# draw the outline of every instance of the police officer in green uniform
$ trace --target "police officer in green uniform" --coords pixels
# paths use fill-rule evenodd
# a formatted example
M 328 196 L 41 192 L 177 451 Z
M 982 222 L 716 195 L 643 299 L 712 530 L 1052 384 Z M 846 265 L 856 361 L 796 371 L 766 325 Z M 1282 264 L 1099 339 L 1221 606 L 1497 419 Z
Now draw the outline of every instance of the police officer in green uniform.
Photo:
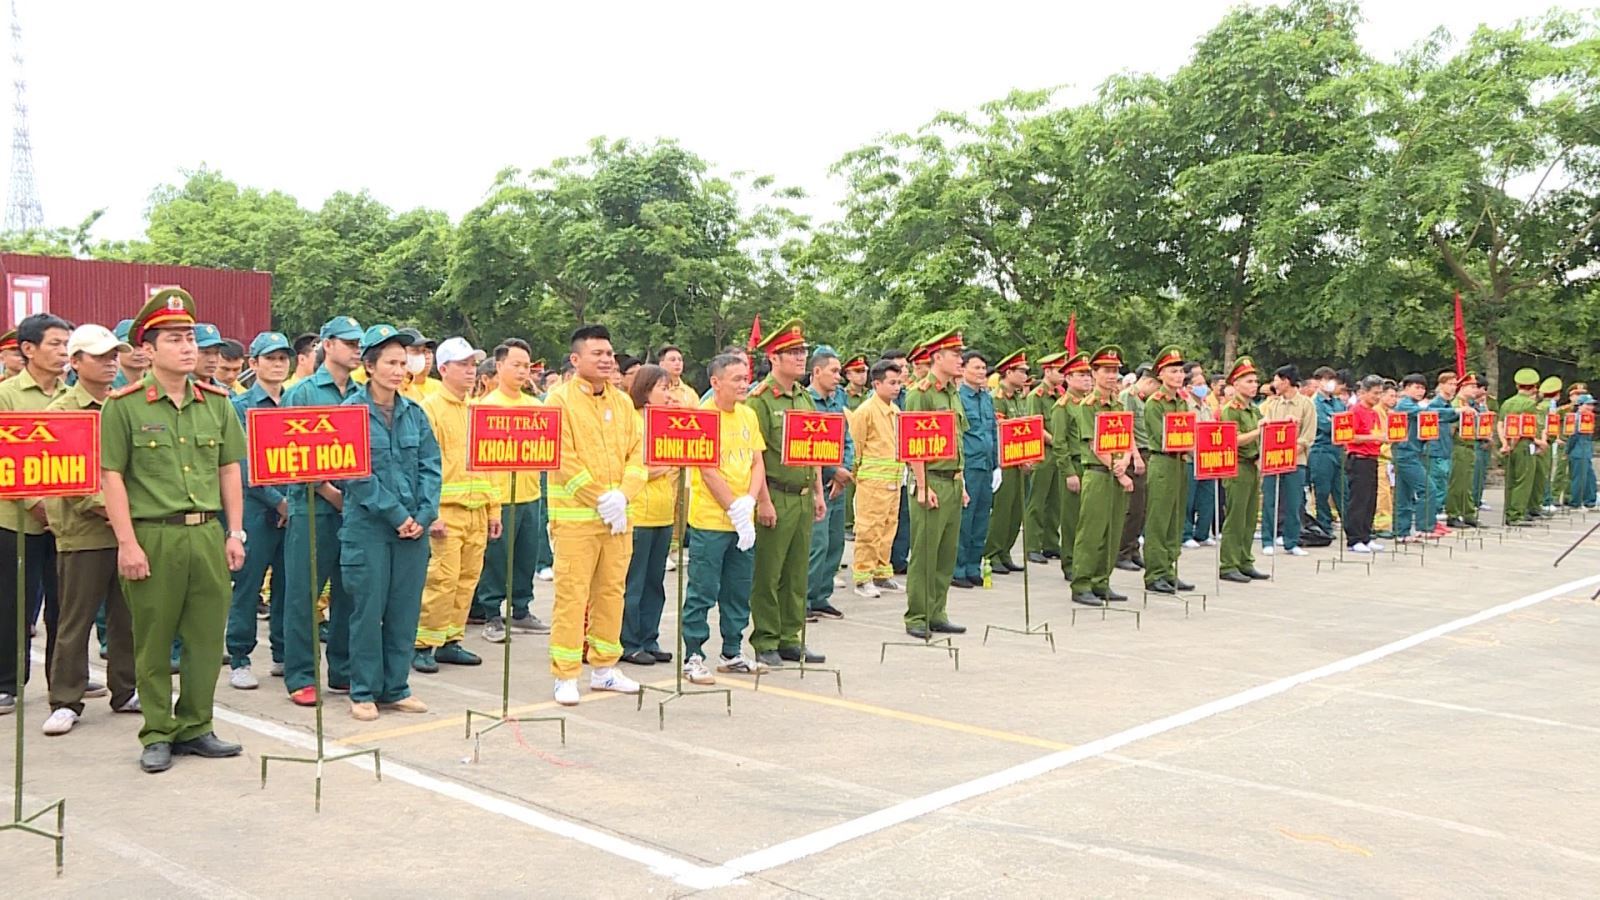
M 745 403 L 756 413 L 767 449 L 763 453 L 766 481 L 758 496 L 756 514 L 757 536 L 751 599 L 752 624 L 751 643 L 759 661 L 771 667 L 782 666 L 785 661 L 825 662 L 825 656 L 802 646 L 801 632 L 806 614 L 809 554 L 812 526 L 828 515 L 818 466 L 785 466 L 782 461 L 784 414 L 787 410 L 815 411 L 814 399 L 800 381 L 806 369 L 807 351 L 802 322 L 797 319 L 784 323 L 757 346 L 770 359 L 771 371 L 750 393 Z
M 1451 452 L 1451 463 L 1446 490 L 1446 524 L 1448 528 L 1479 527 L 1477 510 L 1474 505 L 1472 492 L 1475 460 L 1479 446 L 1488 443 L 1473 436 L 1464 436 L 1459 433 L 1460 412 L 1480 413 L 1484 408 L 1479 398 L 1478 378 L 1470 372 L 1460 379 L 1453 402 L 1458 414 L 1458 429 Z M 1474 418 L 1471 434 L 1476 434 L 1477 422 Z
M 245 451 L 244 434 L 226 391 L 192 378 L 198 355 L 193 298 L 178 288 L 159 291 L 137 314 L 130 335 L 151 353 L 152 367 L 141 380 L 110 395 L 101 414 L 105 509 L 118 543 L 118 567 L 133 622 L 136 679 L 143 713 L 141 769 L 151 773 L 168 770 L 174 754 L 219 757 L 239 755 L 241 746 L 218 739 L 212 728 L 213 698 L 229 602 L 230 571 L 238 571 L 246 558 L 240 461 Z M 174 638 L 182 639 L 177 706 L 172 701 L 169 652 Z
M 998 574 L 1020 569 L 1011 556 L 1024 515 L 1024 467 L 1003 467 L 999 488 L 994 494 L 989 531 L 983 553 L 990 561 L 991 571 Z M 1028 378 L 1028 361 L 1024 351 L 1020 349 L 998 360 L 994 369 L 999 376 L 999 386 L 991 393 L 996 415 L 999 420 L 1022 418 L 1034 414 L 1026 386 Z M 1059 477 L 1057 472 L 1040 463 L 1032 468 L 1032 493 L 1044 489 L 1044 482 Z
M 1507 417 L 1536 413 L 1538 406 L 1539 375 L 1535 369 L 1525 367 L 1516 371 L 1513 379 L 1518 392 L 1502 402 L 1497 418 L 1496 429 L 1505 466 L 1506 478 L 1504 520 L 1506 525 L 1519 527 L 1528 525 L 1529 511 L 1536 503 L 1533 493 L 1538 458 L 1535 454 L 1544 442 L 1542 438 L 1523 438 L 1507 428 Z
M 1085 407 L 1081 404 L 1093 389 L 1093 377 L 1087 354 L 1078 352 L 1065 359 L 1063 366 L 1065 391 L 1054 406 L 1047 422 L 1059 455 L 1059 471 L 1056 477 L 1062 482 L 1060 525 L 1061 557 L 1060 564 L 1065 580 L 1071 583 L 1073 576 L 1074 548 L 1080 515 L 1082 480 L 1085 462 L 1080 454 L 1082 447 L 1073 437 L 1083 426 Z
M 339 530 L 342 524 L 343 496 L 338 487 L 326 482 L 315 485 L 315 522 L 318 584 L 312 585 L 309 563 L 312 525 L 303 485 L 288 493 L 288 525 L 285 536 L 284 683 L 294 704 L 311 707 L 316 701 L 311 654 L 319 651 L 320 643 L 311 626 L 312 607 L 325 585 L 331 584 L 328 612 L 327 682 L 331 691 L 347 690 L 349 682 L 349 622 L 351 603 L 341 572 Z M 310 376 L 298 382 L 283 394 L 282 407 L 342 405 L 357 387 L 350 374 L 360 365 L 360 342 L 364 334 L 358 322 L 349 316 L 334 316 L 320 330 L 324 363 Z
M 1060 541 L 1060 526 L 1062 479 L 1060 473 L 1060 449 L 1052 440 L 1047 441 L 1046 457 L 1039 467 L 1042 472 L 1054 473 L 1050 477 L 1035 478 L 1034 487 L 1029 498 L 1027 511 L 1029 528 L 1026 549 L 1028 562 L 1040 563 L 1063 557 Z M 1041 382 L 1028 394 L 1028 414 L 1044 416 L 1048 422 L 1052 409 L 1062 395 L 1063 367 L 1067 355 L 1064 351 L 1042 356 L 1038 361 L 1041 369 Z
M 1142 444 L 1151 448 L 1147 461 L 1146 496 L 1146 516 L 1144 528 L 1144 577 L 1147 590 L 1166 594 L 1193 590 L 1194 586 L 1177 578 L 1177 564 L 1181 549 L 1183 518 L 1187 500 L 1186 470 L 1192 457 L 1188 452 L 1163 450 L 1167 414 L 1191 412 L 1189 405 L 1181 393 L 1185 378 L 1182 351 L 1176 346 L 1167 346 L 1158 353 L 1152 368 L 1160 385 L 1145 401 L 1141 423 L 1146 435 Z
M 873 393 L 868 383 L 869 363 L 866 355 L 859 353 L 844 361 L 842 369 L 845 379 L 844 389 L 847 423 L 851 414 Z M 844 500 L 845 517 L 844 524 L 847 540 L 853 540 L 854 524 L 855 490 L 856 486 L 853 480 L 846 486 Z
M 1549 414 L 1557 409 L 1563 383 L 1558 376 L 1548 376 L 1541 382 L 1536 412 L 1538 417 L 1537 428 L 1542 440 L 1537 446 L 1536 465 L 1534 469 L 1534 482 L 1527 511 L 1530 518 L 1547 517 L 1554 510 L 1549 510 L 1552 467 L 1555 453 L 1551 448 L 1559 441 L 1559 431 L 1550 434 L 1547 428 Z
M 1219 551 L 1220 579 L 1245 584 L 1270 577 L 1255 568 L 1252 547 L 1260 514 L 1261 482 L 1258 465 L 1261 412 L 1254 402 L 1259 386 L 1259 376 L 1250 357 L 1240 357 L 1226 380 L 1235 388 L 1235 395 L 1223 405 L 1219 421 L 1231 421 L 1237 424 L 1237 475 L 1226 484 L 1226 512 Z
M 908 565 L 907 610 L 903 619 L 908 635 L 926 640 L 932 633 L 963 634 L 966 628 L 949 621 L 946 609 L 956 558 L 962 509 L 968 501 L 963 479 L 964 457 L 961 438 L 969 425 L 957 390 L 963 344 L 961 332 L 952 329 L 927 341 L 921 347 L 930 354 L 930 373 L 906 394 L 905 410 L 909 412 L 952 411 L 956 419 L 955 458 L 928 463 L 910 463 L 914 481 L 910 513 L 912 533 Z
M 1115 345 L 1104 345 L 1090 355 L 1089 362 L 1093 372 L 1094 390 L 1080 402 L 1077 414 L 1069 419 L 1069 439 L 1075 443 L 1084 468 L 1080 486 L 1080 510 L 1074 542 L 1072 566 L 1072 602 L 1097 607 L 1109 601 L 1125 601 L 1127 596 L 1109 587 L 1133 482 L 1129 474 L 1138 451 L 1135 445 L 1121 455 L 1097 452 L 1094 447 L 1095 422 L 1100 413 L 1125 411 L 1119 393 L 1122 350 Z

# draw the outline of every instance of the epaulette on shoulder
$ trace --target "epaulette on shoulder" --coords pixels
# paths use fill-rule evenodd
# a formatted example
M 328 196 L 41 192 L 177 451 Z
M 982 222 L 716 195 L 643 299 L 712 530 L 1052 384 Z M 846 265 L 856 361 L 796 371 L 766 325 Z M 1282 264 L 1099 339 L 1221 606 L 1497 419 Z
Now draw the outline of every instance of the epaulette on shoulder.
M 232 392 L 227 389 L 208 382 L 196 381 L 194 383 L 197 388 L 222 396 L 232 398 Z
M 764 380 L 749 391 L 748 396 L 760 396 L 767 388 L 770 382 Z
M 138 392 L 144 388 L 141 382 L 133 382 L 110 392 L 109 397 L 114 398 L 125 397 Z

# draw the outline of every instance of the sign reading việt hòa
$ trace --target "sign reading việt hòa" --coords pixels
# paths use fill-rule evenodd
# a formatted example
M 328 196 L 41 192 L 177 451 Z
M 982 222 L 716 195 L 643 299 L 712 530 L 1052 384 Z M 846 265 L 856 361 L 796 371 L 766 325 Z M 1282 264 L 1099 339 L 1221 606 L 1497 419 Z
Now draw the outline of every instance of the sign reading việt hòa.
M 1002 468 L 1034 464 L 1042 461 L 1045 456 L 1045 428 L 1043 416 L 1034 415 L 1000 420 L 998 424 L 1000 459 Z
M 843 463 L 844 441 L 847 425 L 843 414 L 800 410 L 784 410 L 781 460 L 784 466 L 837 466 Z
M 645 410 L 645 428 L 643 458 L 646 466 L 715 467 L 720 464 L 721 415 L 717 409 L 693 409 L 677 407 L 647 406 Z
M 477 405 L 470 408 L 467 467 L 471 471 L 537 471 L 554 470 L 560 467 L 562 411 L 560 407 L 514 407 L 487 405 Z
M 254 485 L 284 484 L 368 478 L 371 474 L 370 436 L 367 405 L 353 406 L 317 406 L 250 409 L 247 414 L 247 435 L 250 483 Z
M 100 487 L 100 448 L 99 413 L 95 411 L 0 412 L 0 499 L 82 496 L 97 493 Z M 0 526 L 15 527 L 15 522 L 2 522 Z

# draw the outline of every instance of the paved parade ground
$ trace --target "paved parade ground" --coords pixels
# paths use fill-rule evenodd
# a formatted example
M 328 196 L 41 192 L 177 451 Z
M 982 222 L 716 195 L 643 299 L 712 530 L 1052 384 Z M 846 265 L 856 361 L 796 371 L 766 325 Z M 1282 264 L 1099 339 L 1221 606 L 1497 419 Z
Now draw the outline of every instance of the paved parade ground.
M 1600 582 L 1600 537 L 1552 570 L 1553 558 L 1600 516 L 1560 518 L 1549 529 L 1485 530 L 1483 545 L 1454 541 L 1329 570 L 1334 548 L 1277 560 L 1274 582 L 1215 589 L 1213 548 L 1184 552 L 1180 572 L 1211 593 L 1205 608 L 1152 597 L 1142 617 L 1082 611 L 1070 626 L 1066 587 L 1056 565 L 1031 567 L 1034 618 L 1048 621 L 1057 641 L 995 633 L 984 646 L 984 624 L 1021 624 L 1021 576 L 998 578 L 994 590 L 952 591 L 951 618 L 965 625 L 958 671 L 941 651 L 879 644 L 900 638 L 901 594 L 870 601 L 843 594 L 846 619 L 812 625 L 811 642 L 842 670 L 843 696 L 826 673 L 775 672 L 754 692 L 749 679 L 719 676 L 733 690 L 731 718 L 720 695 L 675 700 L 658 730 L 656 700 L 590 694 L 568 715 L 565 747 L 550 723 L 522 722 L 473 740 L 462 737 L 465 708 L 499 708 L 500 649 L 471 636 L 487 665 L 411 679 L 432 712 L 357 724 L 338 695 L 326 706 L 330 750 L 381 748 L 381 784 L 363 761 L 328 764 L 321 814 L 314 812 L 311 767 L 275 764 L 262 790 L 260 755 L 301 753 L 311 745 L 312 712 L 291 706 L 259 648 L 260 691 L 232 691 L 219 668 L 217 733 L 245 745 L 244 757 L 217 761 L 183 757 L 162 776 L 139 773 L 136 716 L 114 716 L 96 699 L 71 735 L 48 739 L 37 731 L 47 712 L 37 667 L 28 698 L 28 810 L 66 796 L 66 871 L 57 879 L 46 840 L 0 832 L 0 852 L 14 896 L 679 896 L 705 889 L 735 897 L 912 895 L 1025 896 L 1580 896 L 1600 885 L 1600 605 L 1587 599 Z M 526 715 L 551 711 L 544 637 L 516 642 L 511 705 Z M 671 666 L 626 670 L 647 683 L 671 685 Z M 1142 605 L 1137 574 L 1117 572 L 1113 584 Z M 11 719 L 0 719 L 6 778 L 11 770 Z M 535 611 L 548 613 L 550 587 L 540 584 Z

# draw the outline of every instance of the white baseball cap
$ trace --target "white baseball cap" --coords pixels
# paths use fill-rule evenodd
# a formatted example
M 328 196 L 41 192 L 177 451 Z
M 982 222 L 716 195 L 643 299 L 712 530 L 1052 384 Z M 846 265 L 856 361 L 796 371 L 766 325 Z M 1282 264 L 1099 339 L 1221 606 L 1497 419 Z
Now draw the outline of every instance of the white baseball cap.
M 130 344 L 117 338 L 109 329 L 97 324 L 84 324 L 72 331 L 68 339 L 67 348 L 69 357 L 81 351 L 93 356 L 99 356 L 115 350 L 119 352 L 129 352 L 133 349 Z
M 435 357 L 436 365 L 441 368 L 446 364 L 470 359 L 474 365 L 480 364 L 485 360 L 487 355 L 484 351 L 473 348 L 468 341 L 460 337 L 451 337 L 440 343 L 435 351 Z

